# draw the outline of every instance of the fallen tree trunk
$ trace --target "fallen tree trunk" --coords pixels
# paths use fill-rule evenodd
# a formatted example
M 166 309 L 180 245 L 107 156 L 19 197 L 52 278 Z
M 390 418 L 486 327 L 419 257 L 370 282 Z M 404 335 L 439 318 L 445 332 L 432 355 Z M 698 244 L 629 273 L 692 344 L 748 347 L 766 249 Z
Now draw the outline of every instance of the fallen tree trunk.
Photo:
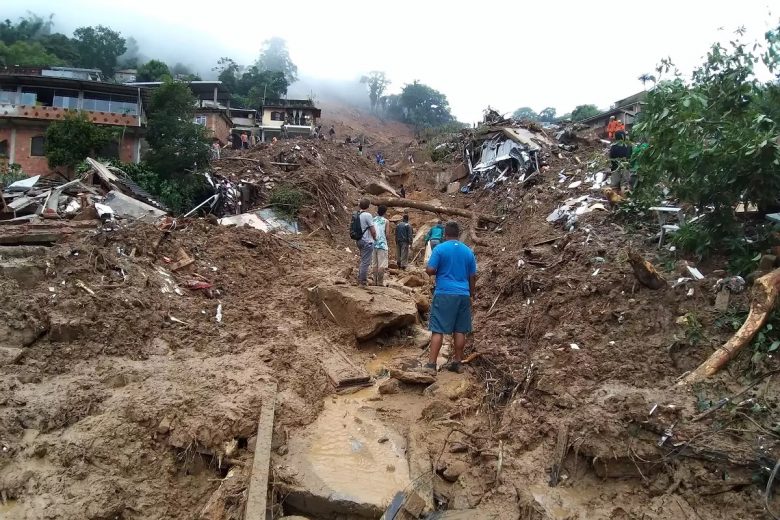
M 501 219 L 496 216 L 478 214 L 468 210 L 457 208 L 450 208 L 434 205 L 429 203 L 400 198 L 375 198 L 371 199 L 372 204 L 377 206 L 382 205 L 389 207 L 403 207 L 417 209 L 428 212 L 459 216 L 471 219 L 483 220 L 494 223 L 500 223 Z
M 737 355 L 741 349 L 748 345 L 764 325 L 772 311 L 780 291 L 780 269 L 777 269 L 755 280 L 750 310 L 747 318 L 739 330 L 723 345 L 717 350 L 703 363 L 679 382 L 677 386 L 689 385 L 710 377 L 716 373 L 727 363 Z

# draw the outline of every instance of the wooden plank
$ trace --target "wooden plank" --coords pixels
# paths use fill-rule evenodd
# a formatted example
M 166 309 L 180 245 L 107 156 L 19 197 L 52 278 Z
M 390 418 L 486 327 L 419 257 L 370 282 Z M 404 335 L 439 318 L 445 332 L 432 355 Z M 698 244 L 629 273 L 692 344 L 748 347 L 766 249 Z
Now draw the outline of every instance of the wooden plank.
M 258 423 L 257 439 L 249 485 L 244 520 L 266 520 L 267 514 L 267 502 L 271 449 L 277 387 L 276 383 L 272 383 L 267 390 L 263 399 L 261 413 Z
M 45 245 L 55 243 L 65 237 L 70 235 L 72 231 L 68 229 L 43 231 L 29 232 L 31 231 L 8 234 L 0 234 L 0 245 L 12 246 L 15 245 L 34 245 L 41 244 Z
M 360 367 L 351 361 L 343 351 L 337 346 L 331 345 L 327 354 L 320 357 L 321 366 L 337 389 L 343 388 L 356 385 L 362 385 L 370 381 L 370 377 L 363 367 Z
M 552 460 L 549 487 L 555 487 L 559 483 L 560 477 L 560 473 L 563 467 L 563 464 L 569 448 L 568 427 L 567 425 L 560 425 L 558 431 L 557 440 Z

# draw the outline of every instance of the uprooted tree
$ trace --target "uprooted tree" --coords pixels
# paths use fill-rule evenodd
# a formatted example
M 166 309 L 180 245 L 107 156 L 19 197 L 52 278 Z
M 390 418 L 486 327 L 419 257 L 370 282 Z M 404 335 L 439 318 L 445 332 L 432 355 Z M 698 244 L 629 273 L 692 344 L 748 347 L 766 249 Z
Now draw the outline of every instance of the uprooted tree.
M 697 246 L 698 254 L 706 254 L 725 246 L 743 233 L 733 211 L 738 203 L 753 204 L 764 210 L 777 209 L 777 195 L 780 191 L 780 126 L 780 85 L 776 82 L 762 82 L 756 77 L 754 67 L 761 61 L 775 74 L 780 73 L 780 28 L 766 33 L 766 44 L 762 51 L 738 38 L 726 46 L 716 43 L 710 49 L 704 63 L 695 70 L 690 81 L 686 81 L 675 71 L 671 62 L 665 59 L 658 68 L 659 75 L 673 73 L 671 79 L 661 81 L 649 94 L 639 122 L 634 128 L 635 137 L 646 140 L 649 146 L 639 158 L 640 183 L 639 194 L 654 197 L 661 186 L 669 189 L 673 197 L 695 205 L 705 216 L 694 224 L 703 245 Z M 678 234 L 682 237 L 691 235 L 690 229 Z

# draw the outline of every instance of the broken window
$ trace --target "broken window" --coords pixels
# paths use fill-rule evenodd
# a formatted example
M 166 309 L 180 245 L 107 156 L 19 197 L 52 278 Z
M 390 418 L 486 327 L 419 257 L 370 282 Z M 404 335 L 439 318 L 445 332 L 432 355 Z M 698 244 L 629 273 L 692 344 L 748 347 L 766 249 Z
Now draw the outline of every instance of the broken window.
M 54 94 L 54 89 L 50 88 L 28 87 L 23 87 L 21 97 L 20 104 L 31 106 L 53 106 Z
M 6 140 L 2 140 L 4 141 L 0 141 L 0 157 L 8 157 L 9 155 L 8 141 Z
M 45 136 L 36 136 L 31 138 L 30 152 L 30 156 L 45 156 Z
M 207 121 L 207 117 L 204 115 L 196 115 L 194 119 L 194 123 L 195 123 L 202 126 L 206 126 Z

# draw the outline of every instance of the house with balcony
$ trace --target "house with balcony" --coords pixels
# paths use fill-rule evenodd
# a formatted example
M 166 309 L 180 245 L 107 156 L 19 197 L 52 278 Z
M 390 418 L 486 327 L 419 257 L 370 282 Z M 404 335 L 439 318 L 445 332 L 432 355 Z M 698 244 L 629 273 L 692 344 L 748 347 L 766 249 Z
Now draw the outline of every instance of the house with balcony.
M 72 111 L 83 111 L 93 123 L 118 129 L 118 140 L 99 152 L 100 157 L 120 159 L 124 162 L 136 162 L 140 160 L 141 142 L 145 129 L 145 108 L 148 104 L 148 93 L 140 88 L 94 80 L 89 69 L 75 69 L 61 70 L 52 69 L 10 69 L 0 70 L 0 161 L 7 164 L 16 162 L 27 175 L 45 175 L 51 173 L 45 156 L 46 148 L 45 131 L 53 121 L 59 120 Z
M 284 125 L 288 135 L 312 135 L 317 124 L 317 120 L 321 117 L 321 109 L 317 108 L 312 100 L 279 99 L 275 100 L 265 100 L 261 109 L 262 116 L 260 128 L 262 141 L 267 141 L 274 137 L 280 137 L 282 133 L 282 126 Z
M 230 107 L 230 93 L 224 86 L 221 81 L 188 81 L 187 84 L 196 99 L 195 112 L 193 122 L 206 128 L 212 138 L 224 144 L 227 140 L 232 128 L 235 126 L 231 116 L 232 111 Z M 133 82 L 125 84 L 129 86 L 152 90 L 160 86 L 163 82 Z

